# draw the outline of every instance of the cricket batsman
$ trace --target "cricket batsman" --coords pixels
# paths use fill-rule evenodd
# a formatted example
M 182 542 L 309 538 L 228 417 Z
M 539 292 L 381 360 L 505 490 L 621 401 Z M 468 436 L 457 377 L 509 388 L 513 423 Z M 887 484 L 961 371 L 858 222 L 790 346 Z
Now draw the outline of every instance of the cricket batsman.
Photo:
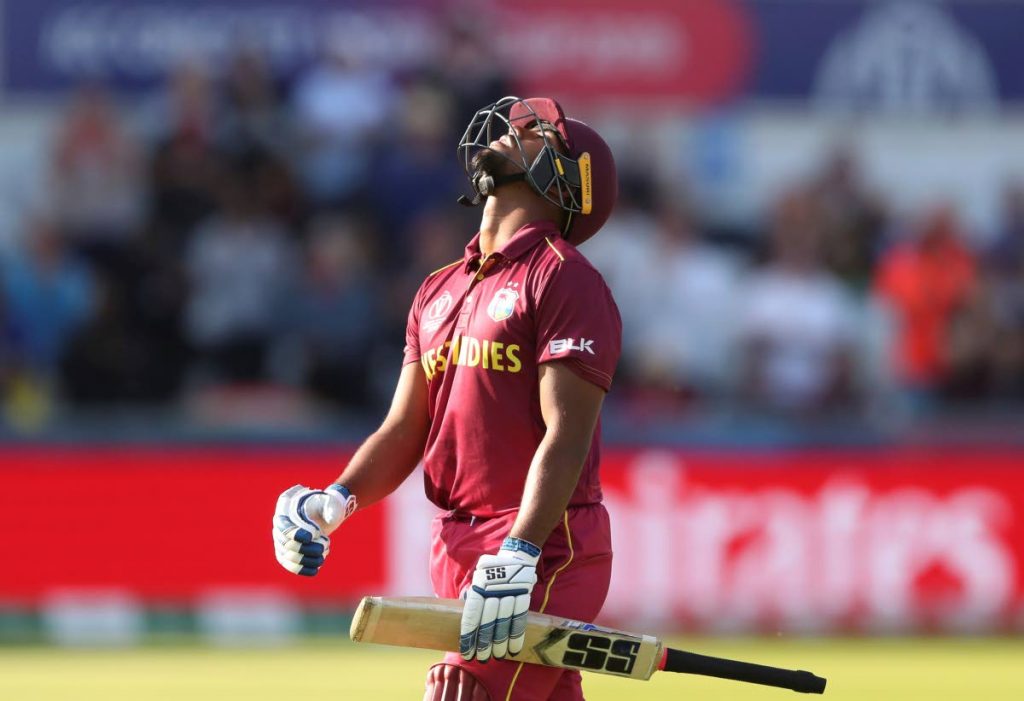
M 452 640 L 452 652 L 428 671 L 424 701 L 574 701 L 584 699 L 579 672 L 516 662 L 523 645 L 527 609 L 580 620 L 594 620 L 602 607 L 609 585 L 612 559 L 610 530 L 599 481 L 599 414 L 621 352 L 621 320 L 608 286 L 576 247 L 597 233 L 612 211 L 618 194 L 615 163 L 608 145 L 589 125 L 567 117 L 554 99 L 506 97 L 476 112 L 457 147 L 473 192 L 460 203 L 483 207 L 480 229 L 465 248 L 463 257 L 425 277 L 408 315 L 404 364 L 389 412 L 378 430 L 366 439 L 334 483 L 319 491 L 296 485 L 279 496 L 273 528 L 277 561 L 288 571 L 305 576 L 316 575 L 329 552 L 329 535 L 358 508 L 377 502 L 397 488 L 422 460 L 426 496 L 443 511 L 432 523 L 431 577 L 436 596 L 465 598 L 460 640 Z

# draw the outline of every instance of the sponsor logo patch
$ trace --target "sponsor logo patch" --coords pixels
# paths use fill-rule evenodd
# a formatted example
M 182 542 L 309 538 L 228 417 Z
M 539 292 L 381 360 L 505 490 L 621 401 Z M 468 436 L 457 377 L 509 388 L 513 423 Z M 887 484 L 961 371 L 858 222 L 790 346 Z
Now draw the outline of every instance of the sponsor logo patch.
M 431 303 L 426 312 L 426 319 L 423 323 L 424 330 L 428 332 L 433 332 L 437 330 L 446 318 L 453 305 L 453 299 L 451 294 L 446 290 L 435 300 Z
M 594 339 L 589 339 L 581 338 L 577 339 L 571 338 L 552 340 L 549 344 L 549 352 L 553 355 L 559 355 L 573 351 L 586 352 L 592 355 L 595 355 L 593 348 Z
M 498 322 L 502 321 L 510 317 L 514 311 L 516 302 L 519 297 L 519 293 L 507 287 L 501 289 L 496 292 L 487 309 L 487 314 L 493 321 Z

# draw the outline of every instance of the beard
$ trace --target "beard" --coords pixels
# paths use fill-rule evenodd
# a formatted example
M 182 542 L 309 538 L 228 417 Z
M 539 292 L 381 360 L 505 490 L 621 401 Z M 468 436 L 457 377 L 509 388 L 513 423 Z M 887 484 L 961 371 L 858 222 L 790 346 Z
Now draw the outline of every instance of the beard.
M 483 148 L 473 156 L 470 163 L 473 170 L 472 175 L 473 180 L 475 181 L 482 177 L 487 176 L 494 178 L 508 173 L 512 164 L 509 159 L 495 151 L 488 148 Z

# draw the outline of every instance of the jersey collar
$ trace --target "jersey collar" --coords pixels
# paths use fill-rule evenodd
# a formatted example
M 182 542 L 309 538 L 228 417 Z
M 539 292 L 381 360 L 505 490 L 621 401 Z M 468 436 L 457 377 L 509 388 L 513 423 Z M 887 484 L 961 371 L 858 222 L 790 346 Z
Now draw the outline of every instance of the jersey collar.
M 556 224 L 545 220 L 527 224 L 520 228 L 506 243 L 500 250 L 496 251 L 491 255 L 511 260 L 519 258 L 548 237 L 561 238 Z M 478 232 L 465 248 L 464 266 L 467 272 L 475 272 L 482 257 L 479 245 L 480 233 Z

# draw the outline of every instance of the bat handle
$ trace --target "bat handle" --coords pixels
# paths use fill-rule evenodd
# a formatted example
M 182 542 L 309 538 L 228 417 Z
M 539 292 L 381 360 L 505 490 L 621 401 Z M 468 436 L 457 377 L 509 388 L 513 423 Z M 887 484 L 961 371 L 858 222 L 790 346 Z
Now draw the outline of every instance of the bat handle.
M 666 648 L 659 666 L 661 670 L 675 672 L 696 674 L 788 689 L 802 693 L 824 693 L 827 680 L 804 670 L 791 670 L 703 655 L 671 648 Z

